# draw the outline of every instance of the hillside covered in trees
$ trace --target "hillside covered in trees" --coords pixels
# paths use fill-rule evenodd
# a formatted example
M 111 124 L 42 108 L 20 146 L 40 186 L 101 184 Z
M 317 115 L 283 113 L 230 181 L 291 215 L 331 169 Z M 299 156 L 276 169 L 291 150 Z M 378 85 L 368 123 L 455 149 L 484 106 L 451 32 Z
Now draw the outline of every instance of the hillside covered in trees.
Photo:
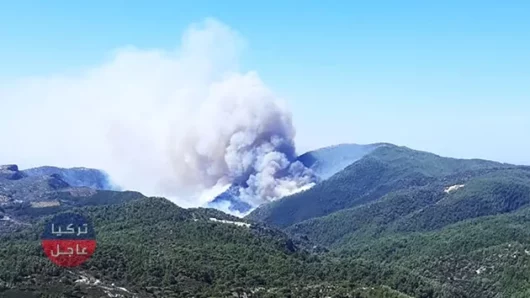
M 4 167 L 0 181 L 0 296 L 11 297 L 332 297 L 396 298 L 413 297 L 469 297 L 474 298 L 529 297 L 530 271 L 530 168 L 481 160 L 457 160 L 387 144 L 381 145 L 341 171 L 309 190 L 261 207 L 242 220 L 213 209 L 183 209 L 163 198 L 148 198 L 139 193 L 98 190 L 70 185 L 59 176 L 31 176 L 20 174 L 14 166 Z M 78 268 L 68 269 L 57 267 L 45 257 L 40 244 L 40 236 L 45 224 L 54 215 L 68 211 L 82 214 L 94 222 L 97 238 L 97 250 L 90 260 Z
M 35 295 L 27 297 L 82 297 L 88 295 L 120 294 L 124 297 L 232 297 L 236 295 L 258 297 L 400 297 L 407 295 L 427 297 L 444 297 L 442 289 L 428 280 L 401 270 L 364 260 L 349 260 L 343 263 L 312 251 L 309 243 L 295 243 L 282 232 L 259 224 L 248 223 L 211 209 L 183 209 L 162 198 L 139 197 L 120 204 L 81 207 L 73 210 L 93 219 L 96 228 L 98 247 L 93 257 L 79 268 L 69 270 L 57 267 L 44 257 L 40 247 L 39 238 L 44 223 L 50 216 L 38 217 L 34 225 L 17 232 L 0 235 L 0 292 L 21 295 Z
M 464 292 L 466 297 L 528 297 L 527 283 L 530 271 L 527 265 L 530 255 L 530 217 L 530 168 L 481 160 L 462 160 L 445 158 L 429 153 L 389 145 L 378 149 L 331 178 L 310 190 L 260 208 L 251 214 L 249 218 L 280 227 L 292 237 L 310 241 L 329 248 L 330 254 L 343 259 L 366 259 L 395 268 L 402 268 L 411 273 L 428 278 L 434 282 Z

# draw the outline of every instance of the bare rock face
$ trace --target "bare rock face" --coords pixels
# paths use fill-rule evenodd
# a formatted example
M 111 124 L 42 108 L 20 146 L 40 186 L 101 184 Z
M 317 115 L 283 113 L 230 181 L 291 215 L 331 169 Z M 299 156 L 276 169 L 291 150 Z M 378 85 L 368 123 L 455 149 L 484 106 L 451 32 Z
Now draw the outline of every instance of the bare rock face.
M 107 174 L 101 170 L 85 168 L 61 168 L 49 166 L 44 166 L 42 167 L 27 169 L 21 172 L 30 177 L 52 176 L 62 180 L 73 187 L 86 187 L 99 190 L 118 190 L 116 186 L 114 186 Z
M 19 170 L 18 166 L 13 164 L 11 165 L 0 165 L 0 171 L 11 171 L 18 172 Z
M 9 165 L 0 165 L 0 204 L 8 204 L 13 205 L 20 204 L 24 204 L 28 205 L 32 202 L 46 202 L 55 200 L 59 197 L 77 198 L 87 198 L 95 195 L 101 190 L 113 190 L 107 176 L 104 172 L 95 169 L 81 168 L 76 168 L 66 169 L 49 166 L 24 170 L 20 170 L 17 165 L 11 164 Z
M 0 179 L 14 180 L 18 180 L 23 178 L 27 176 L 25 173 L 19 171 L 19 169 L 17 165 L 0 165 Z
M 59 174 L 51 174 L 47 180 L 48 184 L 48 186 L 55 190 L 67 188 L 70 186 L 69 184 L 65 182 Z

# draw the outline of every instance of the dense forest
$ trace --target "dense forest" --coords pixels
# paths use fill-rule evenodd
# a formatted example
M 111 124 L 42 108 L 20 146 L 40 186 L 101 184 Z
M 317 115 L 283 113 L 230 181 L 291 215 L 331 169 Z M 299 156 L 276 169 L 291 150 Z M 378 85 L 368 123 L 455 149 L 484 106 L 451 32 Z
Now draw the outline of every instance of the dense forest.
M 0 194 L 4 198 L 0 209 L 0 297 L 328 297 L 401 298 L 405 297 L 434 298 L 468 297 L 472 298 L 525 297 L 530 296 L 530 168 L 479 160 L 457 160 L 386 144 L 381 146 L 335 175 L 309 190 L 259 208 L 244 220 L 212 209 L 183 209 L 163 198 L 148 198 L 139 193 L 95 190 L 71 187 L 56 176 L 5 179 Z M 97 249 L 91 259 L 78 268 L 68 269 L 57 267 L 44 256 L 40 242 L 44 226 L 54 215 L 65 211 L 81 213 L 95 224 Z
M 330 254 L 344 259 L 366 259 L 395 268 L 400 268 L 462 292 L 468 297 L 528 297 L 527 282 L 530 273 L 527 264 L 530 253 L 530 239 L 527 231 L 530 227 L 530 168 L 479 160 L 462 160 L 445 158 L 428 153 L 389 145 L 378 149 L 312 189 L 260 208 L 252 213 L 248 218 L 265 222 L 283 229 L 291 237 L 312 242 L 330 248 Z
M 294 243 L 283 232 L 257 224 L 248 227 L 212 221 L 211 218 L 230 221 L 241 221 L 215 210 L 203 209 L 181 209 L 163 198 L 147 198 L 141 197 L 122 204 L 82 207 L 74 210 L 92 219 L 96 227 L 98 246 L 96 254 L 79 268 L 72 270 L 57 267 L 44 257 L 39 242 L 39 234 L 49 215 L 39 219 L 33 227 L 18 232 L 2 235 L 0 247 L 0 284 L 5 292 L 14 287 L 17 291 L 74 297 L 81 297 L 99 288 L 78 282 L 84 278 L 101 281 L 101 287 L 110 289 L 127 288 L 120 294 L 141 297 L 230 297 L 234 292 L 255 297 L 405 297 L 444 297 L 442 289 L 428 280 L 403 270 L 359 259 L 344 261 L 311 251 L 307 242 Z

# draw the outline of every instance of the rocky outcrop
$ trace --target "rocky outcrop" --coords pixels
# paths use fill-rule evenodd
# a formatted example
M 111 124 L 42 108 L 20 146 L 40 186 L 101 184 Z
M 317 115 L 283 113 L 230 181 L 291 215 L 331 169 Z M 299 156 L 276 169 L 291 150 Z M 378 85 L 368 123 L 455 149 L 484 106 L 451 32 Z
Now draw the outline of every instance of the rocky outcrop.
M 62 180 L 73 187 L 87 187 L 99 190 L 117 190 L 115 186 L 111 182 L 107 174 L 101 170 L 85 168 L 68 168 L 70 169 L 47 166 L 24 170 L 23 173 L 31 177 L 48 176 L 53 176 Z
M 14 165 L 0 165 L 0 171 L 11 171 L 18 172 L 19 170 L 18 166 L 13 164 Z
M 14 180 L 18 180 L 23 178 L 27 176 L 27 175 L 22 172 L 20 172 L 18 166 L 16 165 L 0 165 L 0 179 Z

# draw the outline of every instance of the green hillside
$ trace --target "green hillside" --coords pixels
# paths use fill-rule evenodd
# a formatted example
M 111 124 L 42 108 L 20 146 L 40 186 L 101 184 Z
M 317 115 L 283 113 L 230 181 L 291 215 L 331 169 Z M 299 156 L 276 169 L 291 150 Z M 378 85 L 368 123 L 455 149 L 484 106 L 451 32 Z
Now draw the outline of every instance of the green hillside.
M 439 284 L 442 289 L 450 289 L 449 297 L 528 297 L 530 273 L 530 176 L 530 168 L 479 160 L 461 160 L 446 158 L 401 147 L 388 146 L 378 149 L 313 189 L 258 209 L 248 217 L 281 227 L 291 236 L 328 247 L 331 251 L 327 254 L 343 261 L 363 259 L 394 268 L 400 268 L 406 272 L 428 279 L 433 284 Z
M 455 298 L 529 297 L 530 290 L 530 168 L 479 160 L 457 160 L 392 145 L 384 145 L 310 190 L 259 208 L 244 220 L 212 209 L 183 209 L 162 198 L 148 198 L 136 192 L 97 191 L 71 187 L 54 178 L 10 178 L 4 181 L 0 213 L 0 297 L 274 297 Z M 70 270 L 56 267 L 43 255 L 39 237 L 46 221 L 54 214 L 72 210 L 92 219 L 95 224 L 98 244 L 95 255 L 81 267 Z M 19 199 L 27 195 L 31 198 L 25 201 Z
M 434 154 L 418 151 L 392 145 L 385 145 L 380 147 L 340 172 L 309 190 L 283 199 L 261 207 L 250 214 L 247 218 L 284 228 L 302 221 L 327 215 L 337 211 L 358 206 L 378 200 L 390 192 L 416 187 L 435 185 L 441 188 L 443 185 L 463 183 L 474 176 L 502 169 L 516 168 L 515 166 L 481 160 L 463 160 L 441 157 Z
M 289 233 L 303 236 L 319 244 L 330 246 L 339 246 L 344 237 L 362 238 L 369 236 L 378 236 L 383 233 L 414 232 L 437 230 L 450 224 L 478 217 L 512 212 L 526 206 L 530 203 L 530 171 L 523 169 L 506 169 L 478 176 L 470 179 L 458 189 L 446 192 L 450 185 L 441 188 L 437 182 L 427 186 L 409 188 L 389 193 L 379 200 L 356 207 L 339 211 L 323 217 L 311 219 L 294 225 L 286 229 Z
M 291 234 L 332 248 L 332 254 L 346 258 L 362 258 L 388 265 L 393 268 L 405 268 L 411 272 L 438 282 L 463 292 L 469 297 L 528 297 L 528 283 L 530 276 L 530 206 L 530 178 L 528 170 L 503 170 L 472 179 L 461 188 L 448 193 L 428 187 L 416 188 L 394 192 L 374 203 L 340 211 L 324 217 L 312 219 L 289 227 L 286 231 Z
M 253 297 L 382 297 L 451 297 L 444 293 L 438 284 L 404 270 L 360 259 L 353 259 L 343 262 L 307 251 L 300 245 L 293 243 L 284 233 L 255 223 L 249 227 L 215 221 L 210 218 L 237 222 L 241 220 L 214 210 L 204 209 L 182 209 L 164 199 L 140 197 L 121 204 L 82 207 L 75 210 L 92 219 L 96 227 L 98 246 L 96 253 L 87 263 L 74 270 L 58 268 L 45 258 L 40 247 L 39 238 L 44 221 L 50 217 L 36 218 L 35 224 L 21 231 L 0 235 L 0 295 L 32 295 L 79 297 L 90 295 L 119 294 L 127 297 L 232 297 L 233 293 L 246 294 Z
M 525 208 L 514 213 L 483 217 L 451 225 L 439 230 L 428 232 L 398 233 L 389 233 L 376 237 L 356 237 L 352 235 L 343 239 L 341 244 L 337 249 L 336 253 L 347 258 L 364 258 L 383 263 L 393 267 L 407 268 L 412 272 L 465 292 L 468 297 L 529 297 L 530 265 L 530 208 Z

